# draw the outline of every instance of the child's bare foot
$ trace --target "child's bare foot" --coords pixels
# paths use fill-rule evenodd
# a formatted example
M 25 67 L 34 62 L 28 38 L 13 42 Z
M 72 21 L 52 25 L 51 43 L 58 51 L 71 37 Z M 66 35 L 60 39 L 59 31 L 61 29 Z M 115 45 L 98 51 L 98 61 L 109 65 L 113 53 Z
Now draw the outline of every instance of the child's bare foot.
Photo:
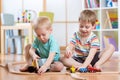
M 29 65 L 27 64 L 26 64 L 21 68 L 20 69 L 21 72 L 25 72 L 29 70 L 28 69 Z
M 94 68 L 98 70 L 100 73 L 101 71 L 101 67 L 98 65 L 94 65 Z
M 100 69 L 102 68 L 98 65 L 94 65 L 94 68 L 99 69 Z

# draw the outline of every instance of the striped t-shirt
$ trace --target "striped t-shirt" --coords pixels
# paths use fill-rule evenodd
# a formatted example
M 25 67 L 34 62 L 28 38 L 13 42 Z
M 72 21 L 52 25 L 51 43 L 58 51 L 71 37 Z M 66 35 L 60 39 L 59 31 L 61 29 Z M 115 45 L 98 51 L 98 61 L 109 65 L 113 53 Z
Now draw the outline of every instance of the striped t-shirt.
M 92 31 L 91 33 L 84 43 L 81 42 L 80 32 L 79 34 L 79 32 L 75 32 L 72 39 L 71 38 L 70 44 L 74 45 L 75 47 L 75 51 L 77 56 L 88 56 L 89 52 L 91 48 L 96 48 L 98 51 L 99 53 L 100 47 L 100 43 L 98 38 Z

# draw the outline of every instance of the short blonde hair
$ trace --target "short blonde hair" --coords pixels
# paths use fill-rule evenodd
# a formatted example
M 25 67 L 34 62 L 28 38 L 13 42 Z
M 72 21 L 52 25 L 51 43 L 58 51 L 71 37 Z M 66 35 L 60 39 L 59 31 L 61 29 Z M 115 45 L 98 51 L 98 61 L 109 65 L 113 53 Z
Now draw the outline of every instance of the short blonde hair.
M 79 21 L 82 20 L 80 21 L 90 22 L 93 26 L 95 24 L 96 20 L 96 15 L 93 11 L 89 10 L 83 10 L 80 15 L 79 20 Z
M 34 30 L 42 28 L 50 29 L 52 26 L 51 27 L 51 22 L 49 18 L 45 16 L 41 16 L 37 18 L 37 20 L 34 25 Z M 45 25 L 44 27 L 42 26 Z

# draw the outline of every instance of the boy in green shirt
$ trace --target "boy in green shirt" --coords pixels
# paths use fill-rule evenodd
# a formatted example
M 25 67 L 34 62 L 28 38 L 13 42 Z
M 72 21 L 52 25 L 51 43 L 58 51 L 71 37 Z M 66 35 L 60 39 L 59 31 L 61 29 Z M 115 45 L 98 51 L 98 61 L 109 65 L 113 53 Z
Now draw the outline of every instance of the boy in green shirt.
M 25 57 L 27 64 L 20 69 L 20 71 L 26 71 L 28 67 L 32 64 L 32 60 L 42 59 L 46 59 L 46 62 L 38 69 L 38 73 L 40 74 L 46 72 L 46 71 L 50 66 L 50 70 L 53 71 L 61 71 L 63 68 L 64 67 L 62 63 L 60 61 L 59 63 L 60 54 L 60 50 L 58 45 L 56 41 L 53 36 L 52 34 L 51 36 L 52 30 L 52 28 L 51 23 L 49 19 L 50 18 L 44 17 L 39 17 L 35 25 L 34 24 L 34 29 L 37 36 L 34 41 L 32 45 L 27 45 L 25 49 Z

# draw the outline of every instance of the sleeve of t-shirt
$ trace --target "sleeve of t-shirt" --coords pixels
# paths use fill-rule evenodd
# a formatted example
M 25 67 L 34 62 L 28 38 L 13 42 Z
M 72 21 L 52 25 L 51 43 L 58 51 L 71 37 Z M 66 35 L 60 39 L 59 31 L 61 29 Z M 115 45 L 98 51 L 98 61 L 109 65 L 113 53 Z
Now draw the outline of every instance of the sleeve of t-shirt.
M 50 51 L 48 52 L 52 53 L 55 52 L 56 53 L 60 53 L 60 49 L 58 44 L 56 40 L 52 39 L 50 43 Z
M 75 37 L 77 37 L 77 33 L 75 32 L 72 37 L 70 41 L 70 45 L 71 44 L 75 46 L 77 38 Z
M 38 40 L 39 39 L 35 38 L 32 44 L 32 47 L 36 49 L 38 48 Z
M 91 48 L 101 49 L 100 48 L 100 44 L 99 40 L 97 36 L 93 36 L 95 37 L 92 37 L 91 42 Z

